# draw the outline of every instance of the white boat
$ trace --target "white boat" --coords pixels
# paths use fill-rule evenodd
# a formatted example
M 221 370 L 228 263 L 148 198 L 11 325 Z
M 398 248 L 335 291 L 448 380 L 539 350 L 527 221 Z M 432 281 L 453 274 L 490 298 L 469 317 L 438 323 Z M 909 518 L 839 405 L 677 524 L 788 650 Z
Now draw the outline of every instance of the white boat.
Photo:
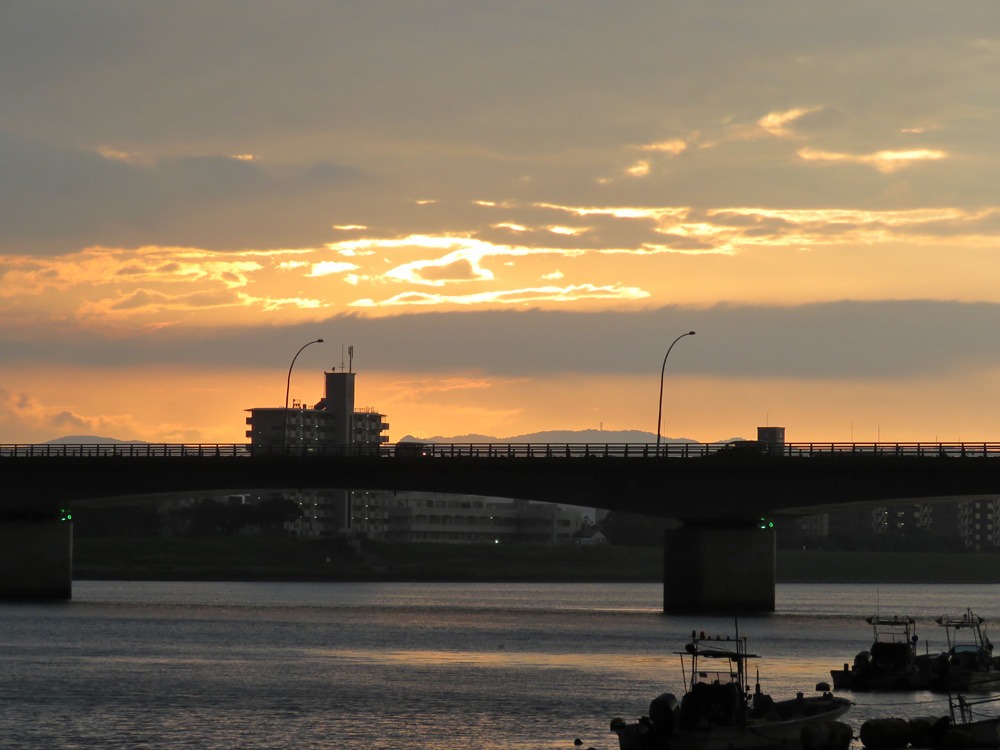
M 834 696 L 826 683 L 819 683 L 820 696 L 805 697 L 800 691 L 794 698 L 777 701 L 761 691 L 759 678 L 752 693 L 748 684 L 747 661 L 758 657 L 747 652 L 746 637 L 710 637 L 693 632 L 691 641 L 680 654 L 682 669 L 685 673 L 686 691 L 679 702 L 672 694 L 664 693 L 651 702 L 648 715 L 631 724 L 617 717 L 611 723 L 611 731 L 617 734 L 621 750 L 650 750 L 664 748 L 672 750 L 769 750 L 773 748 L 801 747 L 804 741 L 810 748 L 847 748 L 851 738 L 851 728 L 837 720 L 854 704 L 847 699 Z
M 930 666 L 930 689 L 940 691 L 993 690 L 1000 686 L 1000 658 L 993 656 L 993 646 L 982 627 L 985 620 L 968 609 L 963 615 L 938 617 L 936 622 L 945 628 L 948 645 L 948 650 L 937 658 Z

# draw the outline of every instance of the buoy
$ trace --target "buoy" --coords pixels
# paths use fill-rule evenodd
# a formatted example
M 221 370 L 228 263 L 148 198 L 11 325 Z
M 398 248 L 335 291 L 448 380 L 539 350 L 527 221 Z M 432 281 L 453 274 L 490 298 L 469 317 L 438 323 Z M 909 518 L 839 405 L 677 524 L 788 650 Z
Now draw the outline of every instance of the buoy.
M 892 717 L 892 718 L 873 719 L 863 722 L 859 733 L 860 738 L 865 747 L 871 750 L 901 750 L 907 747 L 910 741 L 910 728 L 909 723 L 906 719 Z
M 847 750 L 853 737 L 852 729 L 848 724 L 838 721 L 818 721 L 805 724 L 800 733 L 800 740 L 803 750 Z
M 949 715 L 939 717 L 916 717 L 909 719 L 910 731 L 910 742 L 913 747 L 941 747 L 944 736 L 951 726 L 951 719 Z
M 957 728 L 951 728 L 945 734 L 942 741 L 942 747 L 948 750 L 962 750 L 973 747 L 976 742 L 970 732 Z

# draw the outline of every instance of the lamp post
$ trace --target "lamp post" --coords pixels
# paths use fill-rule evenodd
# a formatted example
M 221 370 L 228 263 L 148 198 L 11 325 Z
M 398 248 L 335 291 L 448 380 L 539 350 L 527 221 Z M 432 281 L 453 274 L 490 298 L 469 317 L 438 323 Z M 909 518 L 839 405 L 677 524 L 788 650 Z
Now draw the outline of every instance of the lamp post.
M 670 352 L 676 343 L 682 338 L 695 335 L 695 331 L 690 331 L 679 336 L 670 344 L 664 357 L 661 369 L 657 430 L 656 455 L 659 456 L 660 445 L 661 441 L 662 407 L 663 395 L 663 388 L 665 368 Z
M 320 338 L 309 342 L 303 345 L 296 353 L 291 362 L 288 372 L 286 384 L 286 396 L 284 410 L 284 421 L 283 430 L 284 446 L 287 452 L 288 442 L 288 406 L 290 387 L 290 380 L 293 368 L 296 360 L 299 355 L 304 349 L 313 344 L 319 343 L 323 343 L 324 339 Z

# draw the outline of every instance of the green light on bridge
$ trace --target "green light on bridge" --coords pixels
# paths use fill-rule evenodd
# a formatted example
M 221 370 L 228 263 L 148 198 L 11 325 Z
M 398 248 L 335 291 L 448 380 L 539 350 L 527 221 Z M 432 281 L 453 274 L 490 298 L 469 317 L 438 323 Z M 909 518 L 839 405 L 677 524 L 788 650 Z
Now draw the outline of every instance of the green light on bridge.
M 72 521 L 73 517 L 72 513 L 66 508 L 60 508 L 60 521 Z
M 764 517 L 760 517 L 758 526 L 762 530 L 773 529 L 775 526 L 773 520 Z

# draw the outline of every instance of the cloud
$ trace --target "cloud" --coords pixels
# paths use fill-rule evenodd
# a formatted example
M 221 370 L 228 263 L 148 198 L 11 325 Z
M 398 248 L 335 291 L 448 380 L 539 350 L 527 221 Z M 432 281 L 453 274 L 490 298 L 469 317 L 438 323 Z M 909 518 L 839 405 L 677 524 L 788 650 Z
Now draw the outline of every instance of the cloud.
M 23 392 L 16 392 L 0 387 L 0 433 L 20 435 L 22 442 L 41 442 L 65 434 L 91 435 L 136 434 L 135 426 L 130 417 L 119 415 L 88 415 L 56 405 L 44 404 L 35 397 Z
M 759 119 L 756 124 L 763 134 L 779 137 L 787 137 L 795 135 L 799 124 L 804 121 L 809 122 L 809 118 L 824 110 L 820 107 L 810 107 L 806 108 L 796 108 L 779 112 L 772 112 Z M 814 126 L 819 118 L 814 118 L 811 122 Z
M 798 156 L 804 160 L 827 163 L 854 163 L 872 166 L 881 172 L 888 173 L 903 169 L 923 161 L 935 161 L 947 158 L 948 154 L 944 151 L 933 149 L 887 150 L 866 154 L 852 154 L 818 150 L 809 148 L 799 149 Z
M 649 297 L 648 292 L 634 287 L 626 287 L 617 284 L 609 285 L 580 284 L 563 287 L 548 286 L 544 287 L 480 292 L 463 295 L 446 295 L 411 292 L 399 294 L 384 300 L 360 299 L 351 304 L 356 307 L 374 307 L 423 306 L 449 304 L 453 305 L 510 304 L 521 305 L 542 302 L 570 302 L 584 300 L 635 300 Z
M 634 163 L 630 166 L 626 168 L 626 174 L 631 177 L 645 177 L 650 173 L 651 167 L 650 162 L 643 160 Z
M 660 152 L 675 155 L 682 153 L 687 149 L 688 145 L 683 139 L 670 139 L 646 144 L 637 147 L 643 151 Z
M 340 274 L 349 271 L 357 270 L 359 266 L 353 263 L 348 262 L 328 261 L 322 261 L 312 265 L 308 277 L 317 277 L 335 274 Z
M 481 281 L 493 280 L 494 274 L 480 265 L 481 254 L 459 250 L 438 259 L 415 261 L 398 266 L 385 273 L 384 277 L 388 280 L 440 287 L 450 282 Z
M 110 158 L 99 152 L 39 142 L 0 132 L 0 252 L 51 254 L 90 246 L 193 245 L 226 249 L 236 246 L 282 245 L 291 240 L 316 245 L 325 240 L 328 222 L 314 218 L 305 221 L 300 217 L 315 210 L 325 195 L 345 189 L 358 178 L 354 170 L 327 165 L 320 181 L 316 169 L 283 169 L 261 162 L 214 155 L 187 155 L 159 158 Z
M 338 315 L 306 324 L 210 330 L 176 329 L 118 331 L 114 337 L 78 331 L 66 332 L 56 325 L 30 333 L 0 329 L 0 363 L 45 364 L 52 366 L 128 366 L 143 363 L 206 368 L 274 368 L 276 352 L 288 350 L 288 342 L 318 338 L 355 344 L 362 367 L 375 370 L 437 373 L 478 372 L 483 376 L 524 377 L 546 373 L 642 374 L 657 370 L 671 331 L 697 330 L 697 336 L 686 343 L 684 356 L 671 361 L 671 370 L 688 376 L 717 378 L 746 377 L 805 379 L 837 378 L 898 380 L 980 367 L 1000 367 L 1000 349 L 982 345 L 1000 331 L 1000 304 L 914 300 L 906 301 L 837 302 L 789 306 L 663 307 L 645 310 L 590 312 L 513 310 L 410 313 L 377 317 Z

